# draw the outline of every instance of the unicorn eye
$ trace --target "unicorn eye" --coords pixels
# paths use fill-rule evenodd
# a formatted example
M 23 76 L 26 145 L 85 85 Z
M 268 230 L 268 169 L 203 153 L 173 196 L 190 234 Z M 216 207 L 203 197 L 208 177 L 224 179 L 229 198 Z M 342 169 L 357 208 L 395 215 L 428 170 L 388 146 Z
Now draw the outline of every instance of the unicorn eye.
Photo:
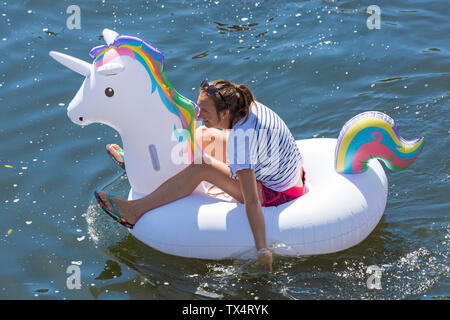
M 112 97 L 114 94 L 114 90 L 111 88 L 109 87 L 105 89 L 105 95 L 109 97 Z

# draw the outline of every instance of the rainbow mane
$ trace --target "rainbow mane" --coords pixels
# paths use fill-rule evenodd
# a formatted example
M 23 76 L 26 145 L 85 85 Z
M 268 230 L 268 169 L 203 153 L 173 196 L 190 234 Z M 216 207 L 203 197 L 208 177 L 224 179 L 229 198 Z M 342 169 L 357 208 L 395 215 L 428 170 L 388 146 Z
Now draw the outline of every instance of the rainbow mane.
M 339 135 L 335 153 L 335 167 L 338 172 L 347 173 L 358 173 L 363 172 L 367 169 L 369 160 L 374 158 L 382 160 L 389 169 L 396 171 L 402 170 L 409 166 L 417 157 L 422 150 L 424 138 L 420 137 L 411 141 L 406 141 L 400 136 L 394 120 L 382 112 L 370 111 L 360 114 L 352 118 L 343 127 Z
M 185 150 L 189 157 L 191 163 L 199 154 L 200 149 L 195 141 L 195 137 L 196 121 L 199 109 L 197 105 L 193 102 L 177 92 L 167 79 L 164 70 L 164 56 L 160 51 L 143 40 L 133 36 L 119 35 L 112 44 L 99 46 L 92 49 L 89 54 L 94 60 L 95 67 L 99 67 L 118 56 L 128 56 L 135 60 L 139 61 L 146 70 L 151 80 L 152 86 L 151 91 L 152 93 L 157 89 L 163 103 L 170 112 L 178 117 L 180 121 L 178 126 L 174 125 L 174 132 L 179 142 L 189 140 Z

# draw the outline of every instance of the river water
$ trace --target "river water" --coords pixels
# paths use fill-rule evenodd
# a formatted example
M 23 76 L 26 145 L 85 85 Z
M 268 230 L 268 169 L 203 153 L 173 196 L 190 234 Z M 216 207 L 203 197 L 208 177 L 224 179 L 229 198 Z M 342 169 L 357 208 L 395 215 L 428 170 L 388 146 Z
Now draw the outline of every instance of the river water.
M 0 137 L 0 204 L 2 220 L 0 234 L 0 299 L 393 299 L 449 299 L 449 151 L 450 146 L 449 101 L 450 78 L 448 1 L 377 1 L 381 14 L 380 29 L 369 29 L 366 22 L 370 15 L 365 8 L 374 3 L 362 1 L 136 1 L 76 1 L 80 11 L 80 29 L 68 29 L 71 1 L 21 1 L 3 0 L 0 4 Z M 335 254 L 295 258 L 276 258 L 272 275 L 253 268 L 256 259 L 215 261 L 182 258 L 164 254 L 144 245 L 102 213 L 93 198 L 93 191 L 99 189 L 113 190 L 118 196 L 125 196 L 129 188 L 126 177 L 104 152 L 106 143 L 121 143 L 119 135 L 108 126 L 94 125 L 81 128 L 67 119 L 66 108 L 82 82 L 82 78 L 49 58 L 48 50 L 57 50 L 90 62 L 89 49 L 104 43 L 101 34 L 103 28 L 111 28 L 122 34 L 137 35 L 161 50 L 165 54 L 167 78 L 179 92 L 195 101 L 198 86 L 202 79 L 224 78 L 247 85 L 259 100 L 277 112 L 285 121 L 296 139 L 337 137 L 343 124 L 357 113 L 372 110 L 384 112 L 396 120 L 401 136 L 408 139 L 425 136 L 425 147 L 415 163 L 404 171 L 387 173 L 389 188 L 387 205 L 382 219 L 370 236 L 359 245 Z M 380 289 L 370 289 L 367 284 L 370 280 L 369 265 L 381 269 Z M 72 274 L 68 267 L 74 265 L 80 270 L 81 288 L 71 288 L 67 280 Z

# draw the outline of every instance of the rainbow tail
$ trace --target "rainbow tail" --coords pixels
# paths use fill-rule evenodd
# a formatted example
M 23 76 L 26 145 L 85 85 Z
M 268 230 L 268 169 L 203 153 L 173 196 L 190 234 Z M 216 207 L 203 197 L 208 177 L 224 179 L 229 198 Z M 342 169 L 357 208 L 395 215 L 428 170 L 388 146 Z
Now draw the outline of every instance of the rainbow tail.
M 363 172 L 367 169 L 369 160 L 375 158 L 382 160 L 388 168 L 394 171 L 402 170 L 409 166 L 417 157 L 422 150 L 424 138 L 420 137 L 412 141 L 405 141 L 399 134 L 394 120 L 382 112 L 370 111 L 359 114 L 348 121 L 343 127 L 339 135 L 335 153 L 335 167 L 338 172 L 345 173 L 358 173 Z

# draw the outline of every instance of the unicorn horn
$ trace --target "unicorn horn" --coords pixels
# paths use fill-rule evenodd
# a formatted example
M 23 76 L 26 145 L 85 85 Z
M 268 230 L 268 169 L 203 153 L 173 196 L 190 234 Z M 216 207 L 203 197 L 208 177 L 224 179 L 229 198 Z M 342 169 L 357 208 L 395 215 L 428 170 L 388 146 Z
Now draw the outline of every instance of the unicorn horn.
M 111 45 L 117 37 L 119 34 L 116 32 L 112 30 L 105 28 L 102 33 L 105 40 L 107 44 L 107 45 Z
M 49 55 L 57 61 L 68 68 L 86 77 L 89 77 L 91 70 L 91 64 L 77 58 L 58 52 L 54 51 L 49 51 Z

